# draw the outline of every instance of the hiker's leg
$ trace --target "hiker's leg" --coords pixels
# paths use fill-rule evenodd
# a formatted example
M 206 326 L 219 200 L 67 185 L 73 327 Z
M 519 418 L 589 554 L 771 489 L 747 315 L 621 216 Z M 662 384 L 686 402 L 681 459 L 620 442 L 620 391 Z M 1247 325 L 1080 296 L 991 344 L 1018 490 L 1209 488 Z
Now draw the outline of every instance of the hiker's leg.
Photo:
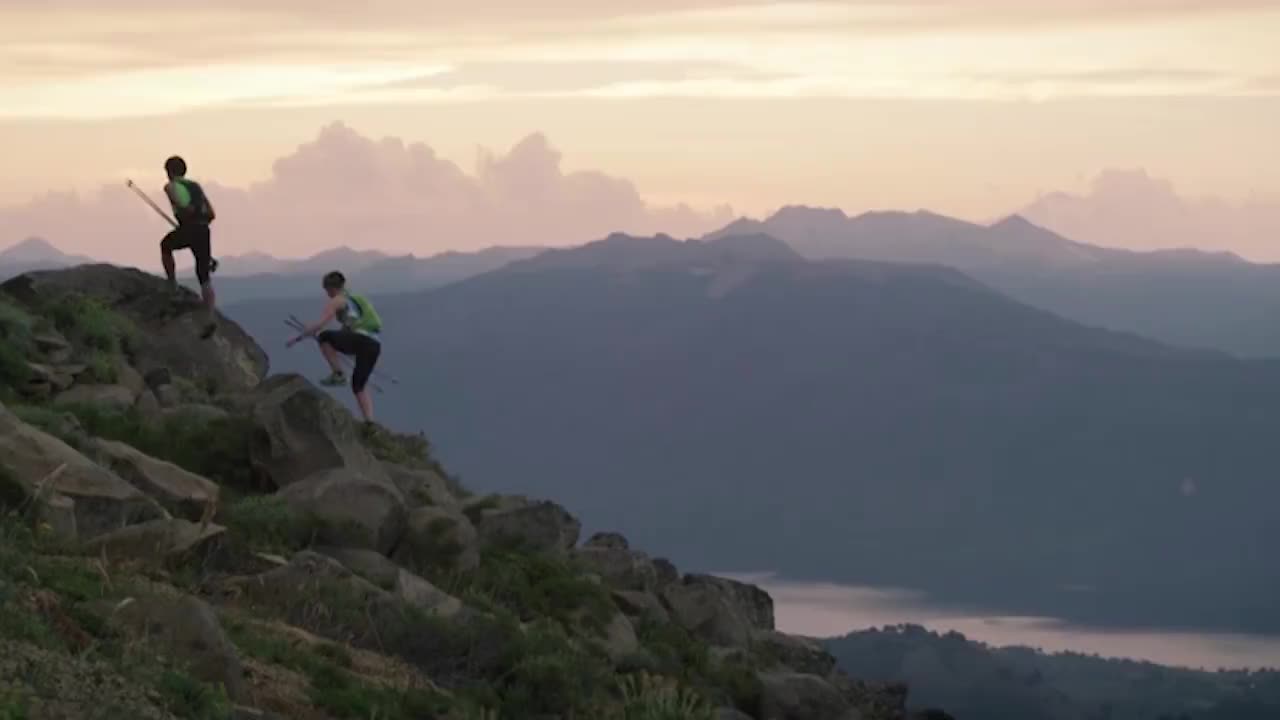
M 207 316 L 204 337 L 210 335 L 216 328 L 215 293 L 212 285 L 210 273 L 211 261 L 209 227 L 196 227 L 191 230 L 192 237 L 190 245 L 195 263 L 195 271 L 201 290 L 201 295 Z
M 174 229 L 163 238 L 160 245 L 162 265 L 171 288 L 176 289 L 176 271 L 173 253 L 180 245 L 178 234 L 180 230 Z
M 317 335 L 318 344 L 323 355 L 335 375 L 342 373 L 342 367 L 339 360 L 338 351 L 334 345 L 341 344 L 341 338 L 338 331 L 326 330 Z
M 367 389 L 368 379 L 380 354 L 380 343 L 368 337 L 360 335 L 360 345 L 356 354 L 355 366 L 352 376 L 352 388 L 365 421 L 372 422 L 373 416 L 372 401 Z

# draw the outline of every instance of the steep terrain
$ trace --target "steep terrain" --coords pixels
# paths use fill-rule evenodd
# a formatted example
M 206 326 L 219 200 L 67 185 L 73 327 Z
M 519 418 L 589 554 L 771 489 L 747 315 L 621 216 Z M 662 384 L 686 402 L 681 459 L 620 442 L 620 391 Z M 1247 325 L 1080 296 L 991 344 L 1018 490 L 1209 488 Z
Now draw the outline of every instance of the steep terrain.
M 594 529 L 617 529 L 645 547 L 710 572 L 776 571 L 785 577 L 907 587 L 996 610 L 1054 615 L 1092 623 L 1192 626 L 1265 631 L 1280 629 L 1280 573 L 1258 550 L 1280 541 L 1271 510 L 1280 497 L 1274 478 L 1274 427 L 1280 412 L 1280 365 L 1167 347 L 1141 338 L 1085 327 L 1010 300 L 956 271 L 938 266 L 794 259 L 782 244 L 757 237 L 708 243 L 616 237 L 577 250 L 552 252 L 433 292 L 376 298 L 387 329 L 382 369 L 400 381 L 377 399 L 380 416 L 396 427 L 428 429 L 453 467 L 474 487 L 507 492 L 522 488 L 555 497 Z M 319 301 L 236 307 L 235 316 L 269 347 L 280 347 L 288 313 L 314 317 Z M 272 352 L 275 365 L 321 376 L 324 364 L 311 348 Z
M 229 320 L 210 342 L 197 340 L 196 298 L 170 300 L 159 277 L 97 264 L 22 275 L 0 286 L 0 687 L 0 718 L 239 718 L 338 719 L 503 718 L 886 720 L 904 718 L 905 687 L 862 683 L 836 671 L 834 658 L 813 641 L 775 631 L 772 598 L 756 587 L 706 575 L 681 573 L 669 562 L 634 549 L 619 534 L 599 532 L 580 544 L 581 523 L 558 504 L 519 495 L 472 495 L 439 465 L 425 439 L 358 425 L 338 403 L 296 374 L 269 374 L 263 350 Z
M 1017 216 L 986 226 L 926 212 L 873 212 L 851 217 L 838 210 L 795 206 L 784 208 L 763 221 L 739 220 L 707 237 L 716 238 L 745 233 L 766 233 L 786 242 L 808 258 L 936 263 L 954 267 L 1019 300 L 1088 325 L 1135 333 L 1176 345 L 1213 348 L 1245 356 L 1280 356 L 1280 325 L 1273 320 L 1280 312 L 1280 265 L 1252 264 L 1230 254 L 1180 250 L 1132 252 L 1074 242 Z

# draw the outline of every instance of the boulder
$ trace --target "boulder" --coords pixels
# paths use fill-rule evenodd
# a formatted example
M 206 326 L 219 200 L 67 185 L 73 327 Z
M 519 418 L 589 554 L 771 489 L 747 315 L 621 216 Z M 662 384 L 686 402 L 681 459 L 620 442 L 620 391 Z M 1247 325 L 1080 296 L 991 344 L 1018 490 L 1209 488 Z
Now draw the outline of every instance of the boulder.
M 592 535 L 587 541 L 583 543 L 583 548 L 591 548 L 617 550 L 630 550 L 629 541 L 623 535 L 613 532 L 599 532 Z
M 400 490 L 410 508 L 429 506 L 444 508 L 458 508 L 460 504 L 458 498 L 454 495 L 446 478 L 434 470 L 411 468 L 388 462 L 381 462 L 380 465 L 387 476 Z
M 38 492 L 42 499 L 60 495 L 71 501 L 74 515 L 74 526 L 80 539 L 87 539 L 137 523 L 166 517 L 167 513 L 154 501 L 114 473 L 96 464 L 59 439 L 23 422 L 5 408 L 0 405 L 0 464 L 26 495 L 31 496 Z
M 726 579 L 704 575 L 687 575 L 682 582 L 661 589 L 661 597 L 670 611 L 673 620 L 692 633 L 715 645 L 734 647 L 747 647 L 755 630 L 773 630 L 772 601 L 762 590 Z M 761 604 L 760 594 L 768 601 L 767 608 Z
M 207 555 L 214 551 L 224 535 L 225 528 L 211 523 L 202 525 L 179 518 L 166 518 L 135 525 L 98 536 L 84 546 L 88 552 L 95 555 L 106 555 L 109 560 L 141 560 L 149 563 L 160 564 L 192 554 Z
M 304 480 L 290 484 L 277 493 L 293 509 L 318 521 L 318 537 L 324 543 L 346 547 L 372 549 L 385 554 L 390 552 L 400 540 L 405 529 L 407 512 L 403 498 L 396 487 L 385 479 L 367 478 L 348 469 L 337 468 L 319 472 Z
M 766 630 L 775 630 L 774 604 L 771 596 L 758 586 L 721 577 L 701 574 L 691 574 L 684 578 L 685 584 L 698 585 L 706 584 L 717 587 L 725 594 L 729 601 L 735 605 L 755 628 Z
M 54 399 L 54 406 L 91 405 L 103 407 L 122 412 L 132 408 L 138 396 L 130 389 L 121 385 L 95 384 L 77 384 L 66 391 L 58 394 Z
M 604 634 L 600 645 L 614 664 L 619 663 L 640 651 L 641 646 L 632 623 L 621 613 L 617 613 L 605 627 Z
M 666 624 L 671 621 L 670 616 L 659 598 L 651 592 L 622 590 L 616 590 L 611 593 L 615 604 L 627 616 L 635 619 Z
M 148 422 L 154 422 L 163 419 L 162 408 L 158 399 L 152 390 L 147 389 L 140 394 L 135 402 L 134 407 L 141 418 Z
M 625 547 L 589 545 L 572 551 L 571 555 L 575 562 L 586 570 L 599 576 L 610 588 L 645 592 L 654 590 L 657 585 L 657 572 L 646 554 L 630 550 Z
M 515 544 L 529 551 L 562 555 L 577 544 L 581 530 L 581 523 L 560 505 L 549 501 L 534 501 L 518 496 L 508 496 L 499 500 L 497 507 L 479 510 L 477 519 L 473 516 L 481 548 L 510 544 Z
M 820 642 L 806 637 L 791 635 L 773 630 L 757 630 L 752 633 L 751 648 L 764 657 L 774 661 L 786 668 L 798 672 L 826 677 L 836 669 L 837 659 L 827 651 Z
M 652 562 L 657 574 L 657 578 L 658 588 L 664 588 L 680 581 L 680 573 L 674 564 L 669 560 L 665 558 L 655 558 Z
M 116 366 L 117 375 L 116 380 L 116 384 L 128 388 L 137 396 L 141 394 L 149 389 L 141 373 L 127 362 L 122 359 L 118 359 Z
M 28 368 L 31 374 L 29 382 L 47 384 L 53 392 L 62 392 L 70 388 L 74 384 L 76 375 L 84 371 L 84 366 L 80 365 L 72 366 L 58 366 L 35 363 L 27 363 Z
M 84 264 L 68 268 L 24 273 L 5 282 L 0 288 L 28 307 L 55 300 L 70 293 L 80 293 L 93 298 L 130 321 L 138 330 L 129 341 L 135 366 L 145 377 L 154 370 L 167 367 L 174 374 L 224 390 L 247 389 L 255 387 L 265 375 L 269 363 L 266 354 L 239 325 L 218 313 L 218 333 L 203 341 L 198 335 L 206 320 L 205 310 L 194 292 L 183 288 L 181 301 L 173 299 L 165 278 L 135 269 L 103 264 Z
M 762 717 L 772 720 L 863 720 L 863 714 L 852 707 L 835 688 L 821 677 L 798 673 L 764 673 L 759 676 L 762 684 Z
M 453 617 L 462 610 L 462 604 L 459 600 L 439 589 L 426 580 L 408 571 L 377 552 L 357 549 L 321 547 L 317 551 L 336 560 L 348 569 L 411 606 L 446 617 Z
M 56 331 L 33 334 L 32 340 L 36 348 L 49 362 L 57 364 L 65 363 L 70 359 L 73 348 L 66 338 Z
M 201 519 L 208 506 L 216 502 L 219 496 L 219 485 L 169 462 L 153 458 L 121 442 L 93 438 L 90 445 L 97 451 L 101 463 L 108 467 L 123 479 L 155 500 L 171 514 L 193 520 Z
M 163 407 L 160 412 L 161 417 L 167 420 L 204 425 L 214 421 L 229 418 L 230 414 L 225 410 L 216 406 L 201 404 L 177 404 Z
M 202 600 L 189 596 L 170 597 L 156 596 L 142 596 L 117 609 L 113 604 L 110 615 L 112 621 L 123 626 L 134 635 L 142 638 L 161 651 L 167 660 L 176 660 L 196 679 L 223 687 L 232 702 L 247 703 L 252 701 L 249 685 L 244 676 L 244 670 L 235 647 L 226 635 L 214 610 Z
M 405 532 L 392 557 L 403 566 L 426 572 L 458 570 L 467 571 L 475 569 L 480 561 L 477 533 L 469 519 L 459 511 L 433 506 L 417 508 L 409 513 Z
M 739 710 L 732 708 L 719 708 L 713 712 L 713 720 L 755 720 L 755 719 Z
M 299 374 L 273 376 L 262 382 L 255 396 L 251 414 L 256 436 L 250 450 L 251 462 L 256 474 L 271 486 L 283 488 L 327 470 L 344 469 L 367 478 L 391 484 L 381 465 L 362 444 L 359 429 L 348 410 L 327 394 L 320 391 Z

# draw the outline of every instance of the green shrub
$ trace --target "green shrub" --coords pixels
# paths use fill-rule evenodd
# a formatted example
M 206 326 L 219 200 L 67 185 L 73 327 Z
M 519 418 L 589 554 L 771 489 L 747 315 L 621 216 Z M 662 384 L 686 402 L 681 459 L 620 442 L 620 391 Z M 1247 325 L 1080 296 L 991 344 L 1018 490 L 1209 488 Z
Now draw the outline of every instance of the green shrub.
M 234 501 L 222 507 L 217 518 L 218 522 L 226 527 L 231 537 L 257 551 L 288 553 L 309 546 L 316 529 L 314 522 L 306 516 L 292 509 L 283 498 L 273 496 L 248 496 Z
M 112 310 L 98 300 L 78 293 L 66 293 L 45 306 L 43 314 L 52 319 L 54 326 L 75 344 L 112 355 L 130 354 L 137 329 L 128 319 Z
M 232 717 L 233 706 L 222 689 L 195 679 L 183 672 L 169 668 L 160 671 L 154 683 L 155 688 L 159 693 L 162 706 L 179 717 L 194 720 L 227 720 Z
M 150 456 L 171 462 L 187 470 L 231 487 L 250 487 L 252 474 L 249 459 L 249 446 L 253 430 L 249 419 L 237 415 L 200 422 L 189 418 L 170 418 L 154 421 L 146 420 L 135 407 L 122 411 L 94 405 L 67 406 L 89 435 L 125 443 Z
M 543 554 L 525 553 L 515 549 L 498 547 L 484 552 L 479 568 L 459 579 L 457 590 L 464 595 L 481 598 L 509 610 L 525 622 L 542 617 L 554 618 L 566 627 L 583 627 L 594 633 L 601 633 L 614 616 L 616 609 L 607 589 L 581 574 L 566 560 Z
M 30 379 L 31 375 L 27 362 L 32 350 L 33 318 L 16 305 L 0 297 L 0 384 L 12 388 L 20 387 Z

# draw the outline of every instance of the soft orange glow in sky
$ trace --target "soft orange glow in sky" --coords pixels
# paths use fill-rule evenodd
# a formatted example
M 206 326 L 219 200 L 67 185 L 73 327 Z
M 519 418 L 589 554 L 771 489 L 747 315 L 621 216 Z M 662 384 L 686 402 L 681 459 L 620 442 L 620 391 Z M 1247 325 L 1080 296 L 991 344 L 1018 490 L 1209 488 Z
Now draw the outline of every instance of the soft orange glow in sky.
M 565 169 L 598 168 L 633 181 L 644 197 L 659 204 L 720 205 L 759 215 L 787 203 L 840 206 L 848 210 L 925 207 L 978 220 L 1011 211 L 1049 190 L 1085 191 L 1091 178 L 1109 167 L 1141 167 L 1192 195 L 1213 194 L 1234 202 L 1280 194 L 1280 50 L 1280 0 L 907 0 L 896 2 L 758 2 L 751 0 L 476 0 L 466 3 L 437 0 L 239 0 L 177 5 L 159 0 L 7 0 L 0 7 L 0 206 L 19 204 L 50 190 L 90 190 L 128 175 L 156 176 L 163 156 L 182 152 L 198 176 L 241 187 L 270 177 L 272 164 L 336 119 L 365 134 L 427 143 L 441 156 L 469 169 L 477 146 L 508 148 L 533 132 L 544 132 L 564 155 Z

